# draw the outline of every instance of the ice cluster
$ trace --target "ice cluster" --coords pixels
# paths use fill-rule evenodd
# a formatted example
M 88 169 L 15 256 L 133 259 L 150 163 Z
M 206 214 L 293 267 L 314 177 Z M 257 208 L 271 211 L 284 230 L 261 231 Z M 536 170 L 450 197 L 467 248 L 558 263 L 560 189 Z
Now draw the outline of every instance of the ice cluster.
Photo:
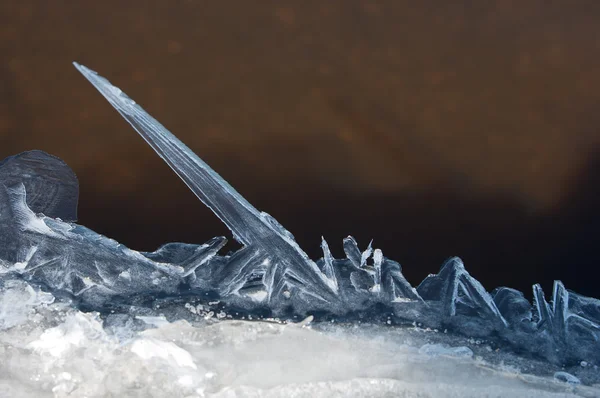
M 132 316 L 154 316 L 159 307 L 171 321 L 203 313 L 226 318 L 274 317 L 289 319 L 313 315 L 319 320 L 407 325 L 446 331 L 451 334 L 487 339 L 495 347 L 508 348 L 521 355 L 545 360 L 555 365 L 600 364 L 600 301 L 569 291 L 557 280 L 549 303 L 539 285 L 533 286 L 534 304 L 530 303 L 522 292 L 506 287 L 497 288 L 490 293 L 468 273 L 460 259 L 455 257 L 445 262 L 438 273 L 430 275 L 415 288 L 404 277 L 399 263 L 388 258 L 370 244 L 363 251 L 352 237 L 343 239 L 344 259 L 334 259 L 324 238 L 321 243 L 323 258 L 312 261 L 295 241 L 293 235 L 268 214 L 255 208 L 186 146 L 119 89 L 86 67 L 75 63 L 78 69 L 208 207 L 227 225 L 242 248 L 230 254 L 218 254 L 226 243 L 225 237 L 216 237 L 203 244 L 167 243 L 154 252 L 135 251 L 76 223 L 78 183 L 74 173 L 63 161 L 40 151 L 32 151 L 9 157 L 0 163 L 0 287 L 8 291 L 0 299 L 0 314 L 15 312 L 10 316 L 0 316 L 0 330 L 7 329 L 27 315 L 12 307 L 11 286 L 22 283 L 39 292 L 24 300 L 33 307 L 46 303 L 48 295 L 84 311 L 95 311 L 114 320 L 117 313 Z M 141 352 L 162 352 L 161 356 L 170 358 L 169 349 L 154 341 L 137 342 Z M 190 360 L 184 355 L 173 360 L 183 367 Z M 36 347 L 43 347 L 43 338 Z

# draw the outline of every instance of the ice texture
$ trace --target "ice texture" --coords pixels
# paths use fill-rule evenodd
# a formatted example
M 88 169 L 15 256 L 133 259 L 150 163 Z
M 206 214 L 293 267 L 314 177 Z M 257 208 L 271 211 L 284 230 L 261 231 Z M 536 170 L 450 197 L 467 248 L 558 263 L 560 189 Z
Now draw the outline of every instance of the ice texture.
M 253 321 L 197 317 L 193 319 L 169 321 L 158 315 L 137 316 L 121 314 L 102 316 L 94 312 L 83 312 L 56 299 L 49 293 L 41 293 L 23 280 L 0 287 L 0 297 L 25 297 L 11 302 L 14 311 L 21 314 L 8 328 L 3 321 L 13 315 L 0 314 L 0 351 L 0 396 L 25 398 L 64 397 L 212 397 L 421 397 L 442 398 L 497 397 L 570 398 L 599 396 L 600 388 L 585 385 L 598 370 L 590 365 L 564 369 L 546 363 L 492 350 L 488 343 L 431 330 L 379 326 L 300 322 Z
M 67 164 L 60 159 L 38 150 L 34 150 L 8 157 L 0 162 L 0 180 L 6 186 L 23 183 L 27 191 L 32 193 L 27 197 L 27 205 L 34 213 L 44 213 L 47 217 L 60 218 L 65 221 L 76 221 L 77 217 L 78 191 L 79 187 L 77 177 Z M 7 201 L 1 201 L 0 206 L 4 205 Z
M 256 209 L 193 152 L 119 89 L 86 67 L 75 63 L 78 69 L 206 205 L 225 223 L 242 247 L 233 253 L 218 254 L 226 243 L 225 237 L 216 237 L 203 244 L 169 243 L 152 252 L 137 252 L 76 223 L 77 181 L 72 171 L 60 160 L 41 151 L 26 152 L 0 162 L 0 288 L 25 283 L 32 288 L 23 302 L 43 305 L 45 293 L 82 311 L 98 311 L 106 321 L 104 327 L 128 331 L 130 339 L 140 318 L 159 326 L 180 319 L 278 317 L 282 319 L 298 319 L 312 314 L 317 321 L 377 324 L 444 331 L 450 335 L 484 339 L 497 349 L 511 350 L 525 357 L 541 358 L 557 366 L 578 366 L 582 361 L 593 366 L 600 364 L 600 301 L 568 291 L 561 282 L 556 282 L 551 302 L 547 301 L 540 286 L 534 285 L 534 305 L 522 293 L 506 287 L 496 288 L 491 294 L 468 272 L 460 259 L 454 256 L 444 263 L 438 274 L 430 275 L 415 288 L 405 278 L 400 264 L 388 258 L 370 242 L 363 250 L 351 235 L 342 241 L 345 258 L 334 258 L 324 237 L 320 240 L 324 257 L 313 262 L 299 246 L 292 234 L 269 215 Z M 135 346 L 138 352 L 157 352 L 152 358 L 190 364 L 189 358 L 169 345 L 151 340 Z M 0 312 L 4 317 L 0 328 L 13 328 L 28 314 L 10 309 L 18 299 L 11 295 L 1 298 Z M 450 352 L 429 346 L 421 353 Z M 129 322 L 130 329 L 122 329 Z

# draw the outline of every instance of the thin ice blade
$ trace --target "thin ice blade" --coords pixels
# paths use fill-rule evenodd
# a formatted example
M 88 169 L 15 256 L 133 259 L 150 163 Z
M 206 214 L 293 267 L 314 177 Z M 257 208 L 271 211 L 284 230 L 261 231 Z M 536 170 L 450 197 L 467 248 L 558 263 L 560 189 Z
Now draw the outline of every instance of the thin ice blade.
M 248 202 L 218 174 L 196 155 L 191 150 L 118 88 L 113 85 L 107 80 L 85 66 L 75 63 L 73 64 L 144 139 L 158 154 L 179 176 L 201 201 L 211 209 L 232 231 L 236 240 L 243 244 L 251 243 L 255 234 L 262 232 L 255 230 L 263 225 L 260 219 L 258 210 Z

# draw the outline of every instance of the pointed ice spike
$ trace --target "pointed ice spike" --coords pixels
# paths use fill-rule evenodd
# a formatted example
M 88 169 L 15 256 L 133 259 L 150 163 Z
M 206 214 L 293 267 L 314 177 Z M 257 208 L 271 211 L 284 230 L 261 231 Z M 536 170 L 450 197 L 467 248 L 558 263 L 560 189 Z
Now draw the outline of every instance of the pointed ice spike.
M 424 302 L 417 290 L 413 288 L 403 275 L 401 271 L 401 267 L 399 263 L 384 257 L 383 256 L 381 268 L 381 275 L 383 292 L 390 302 L 399 301 L 403 301 L 407 299 L 415 301 Z
M 569 302 L 569 294 L 561 281 L 555 281 L 553 287 L 553 294 L 552 307 L 547 303 L 540 285 L 539 284 L 533 285 L 535 303 L 539 318 L 538 327 L 546 329 L 556 341 L 565 342 L 567 335 L 567 327 L 571 316 L 568 308 Z
M 381 250 L 379 249 L 375 249 L 373 255 L 374 267 L 375 271 L 374 282 L 375 280 L 375 285 L 380 287 L 381 285 L 381 269 L 383 261 L 383 254 Z
M 221 288 L 227 291 L 239 291 L 239 283 L 244 283 L 246 278 L 254 274 L 254 269 L 264 269 L 263 262 L 266 258 L 271 258 L 271 264 L 277 264 L 278 271 L 276 277 L 293 279 L 295 284 L 303 291 L 331 302 L 339 302 L 339 298 L 332 283 L 297 244 L 290 233 L 266 213 L 261 213 L 248 202 L 233 188 L 184 144 L 119 89 L 93 71 L 74 62 L 74 65 L 179 176 L 205 205 L 209 207 L 231 230 L 236 240 L 248 247 L 253 247 L 250 251 L 256 254 L 236 264 L 237 271 L 232 280 L 234 286 Z M 273 283 L 279 285 L 278 280 Z
M 567 323 L 569 316 L 568 306 L 569 298 L 569 294 L 561 281 L 554 281 L 553 292 L 554 333 L 563 341 L 566 339 L 567 329 Z
M 257 238 L 253 234 L 267 231 L 255 231 L 261 229 L 263 222 L 260 221 L 260 213 L 233 188 L 177 138 L 119 89 L 93 71 L 82 65 L 74 63 L 75 66 L 160 156 L 179 176 L 201 201 L 205 203 L 232 231 L 236 240 L 243 244 L 249 244 Z
M 430 275 L 420 284 L 417 290 L 422 297 L 427 300 L 441 300 L 446 315 L 451 316 L 456 315 L 458 302 L 466 302 L 478 312 L 484 316 L 491 320 L 497 321 L 506 327 L 508 325 L 505 319 L 501 315 L 492 298 L 478 281 L 467 272 L 462 262 L 457 256 L 448 260 L 442 267 L 440 271 L 437 275 Z
M 321 246 L 323 253 L 324 257 L 324 272 L 327 277 L 331 280 L 335 287 L 336 291 L 338 290 L 338 283 L 333 264 L 333 257 L 331 253 L 328 245 L 323 236 L 322 238 Z
M 351 264 L 357 268 L 361 268 L 361 259 L 362 255 L 358 247 L 356 240 L 351 236 L 349 236 L 343 239 L 343 248 L 348 260 L 350 260 Z
M 548 329 L 548 330 L 552 330 L 553 322 L 553 315 L 549 305 L 546 300 L 541 285 L 535 284 L 533 288 L 534 301 L 538 315 L 538 327 L 544 327 Z
M 373 252 L 372 246 L 372 242 L 374 241 L 371 240 L 367 248 L 361 255 L 360 267 L 362 268 L 366 266 L 367 262 L 367 261 L 371 256 Z

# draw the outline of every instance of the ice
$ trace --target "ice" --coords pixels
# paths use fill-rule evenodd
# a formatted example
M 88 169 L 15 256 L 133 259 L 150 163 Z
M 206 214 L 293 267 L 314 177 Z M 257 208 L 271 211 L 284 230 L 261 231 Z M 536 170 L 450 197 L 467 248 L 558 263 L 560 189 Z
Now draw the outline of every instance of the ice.
M 490 295 L 486 292 L 482 285 L 467 272 L 462 261 L 455 257 L 448 260 L 441 268 L 439 274 L 428 276 L 417 288 L 417 292 L 426 300 L 438 301 L 442 304 L 444 316 L 452 317 L 456 315 L 458 311 L 462 311 L 467 315 L 474 315 L 487 318 L 491 322 L 498 323 L 506 327 L 507 323 L 499 311 Z
M 554 281 L 552 306 L 547 302 L 540 285 L 536 284 L 533 288 L 538 321 L 537 328 L 552 342 L 558 353 L 569 359 L 574 357 L 587 356 L 582 351 L 586 350 L 585 346 L 600 346 L 600 324 L 598 323 L 597 312 L 600 307 L 600 300 L 585 297 L 569 292 L 560 281 Z
M 162 246 L 156 251 L 151 253 L 141 253 L 146 257 L 158 263 L 168 264 L 166 269 L 172 269 L 174 273 L 178 274 L 183 277 L 194 275 L 197 268 L 205 264 L 216 255 L 219 250 L 226 244 L 227 240 L 223 237 L 215 237 L 206 243 L 201 245 L 193 245 L 181 243 L 169 243 Z
M 36 308 L 45 305 L 50 304 L 54 301 L 54 297 L 50 293 L 43 292 L 21 280 L 0 280 L 0 332 L 7 329 L 20 325 L 26 322 L 31 314 L 35 312 Z
M 419 353 L 434 357 L 438 356 L 455 357 L 460 357 L 469 358 L 473 357 L 473 351 L 467 347 L 463 346 L 457 347 L 449 347 L 445 345 L 439 344 L 425 344 L 419 349 Z
M 545 394 L 548 380 L 573 385 L 566 376 L 554 377 L 554 373 L 567 371 L 587 386 L 600 382 L 600 301 L 567 290 L 562 283 L 556 281 L 550 303 L 539 285 L 534 285 L 534 305 L 519 291 L 501 286 L 490 293 L 468 272 L 459 257 L 449 258 L 436 275 L 430 275 L 415 288 L 404 277 L 400 263 L 386 257 L 371 241 L 363 251 L 351 235 L 342 241 L 345 258 L 334 258 L 324 237 L 320 238 L 323 258 L 311 261 L 291 233 L 268 214 L 257 210 L 203 161 L 120 90 L 88 68 L 74 64 L 188 186 L 231 230 L 241 249 L 220 255 L 227 238 L 216 237 L 203 244 L 169 242 L 153 252 L 136 252 L 75 222 L 78 184 L 73 172 L 59 159 L 40 151 L 27 152 L 0 162 L 0 336 L 5 346 L 19 346 L 39 368 L 41 385 L 16 377 L 24 397 L 31 391 L 54 391 L 54 395 L 104 395 L 139 389 L 139 394 L 201 395 L 209 391 L 216 396 L 291 394 L 342 394 L 349 385 L 361 391 L 379 391 L 383 394 L 453 394 L 461 396 L 496 393 L 480 386 L 457 384 L 456 366 L 467 375 L 482 360 L 495 366 L 508 360 L 519 364 L 517 374 L 536 373 L 545 377 Z M 428 386 L 429 366 L 433 366 L 445 388 L 435 391 Z M 249 341 L 223 340 L 227 336 L 214 337 L 215 333 L 242 335 Z M 311 331 L 306 331 L 307 322 L 292 327 L 293 323 L 307 317 L 314 320 Z M 18 332 L 28 336 L 23 344 L 15 342 Z M 507 385 L 497 394 L 508 395 L 511 388 L 522 388 Z M 157 390 L 139 387 L 147 379 Z M 395 354 L 416 368 L 399 364 Z M 86 373 L 78 366 L 89 366 L 97 372 Z M 14 352 L 2 351 L 9 364 Z M 242 322 L 238 320 L 271 320 L 267 322 Z M 389 335 L 405 336 L 401 343 Z M 401 377 L 402 371 L 417 378 Z
M 501 314 L 503 314 L 504 318 L 511 324 L 531 323 L 532 317 L 532 307 L 528 300 L 525 297 L 523 293 L 515 289 L 506 287 L 502 287 L 494 290 L 493 300 Z
M 33 150 L 9 157 L 0 162 L 0 180 L 6 186 L 23 183 L 28 192 L 36 192 L 36 195 L 27 197 L 27 206 L 35 213 L 42 213 L 49 217 L 60 218 L 65 221 L 75 221 L 77 217 L 78 185 L 77 177 L 69 167 L 61 159 L 47 154 L 41 151 Z
M 10 209 L 7 211 L 12 211 L 14 225 L 22 231 L 28 231 L 56 238 L 58 235 L 44 223 L 42 219 L 36 216 L 34 212 L 29 208 L 26 202 L 26 191 L 23 183 L 19 183 L 6 189 L 7 196 Z
M 563 371 L 559 371 L 554 374 L 554 379 L 560 382 L 563 382 L 571 384 L 581 384 L 580 380 L 576 377 L 568 373 Z
M 196 370 L 197 368 L 190 353 L 184 350 L 173 343 L 154 339 L 149 339 L 145 338 L 136 340 L 131 346 L 131 351 L 143 359 L 147 360 L 151 358 L 159 358 L 169 362 L 171 366 L 185 367 L 189 367 Z M 184 384 L 191 384 L 191 380 L 190 382 Z
M 84 66 L 75 63 L 76 68 L 99 90 L 109 102 L 131 125 L 179 176 L 205 205 L 209 207 L 231 230 L 235 239 L 249 249 L 250 256 L 245 258 L 238 268 L 239 280 L 247 280 L 256 274 L 262 273 L 266 278 L 273 277 L 273 283 L 266 283 L 268 298 L 273 301 L 279 301 L 279 293 L 285 285 L 298 289 L 300 293 L 328 301 L 333 305 L 340 300 L 326 277 L 299 247 L 290 233 L 266 213 L 261 213 L 249 203 L 233 188 L 186 146 L 130 99 L 106 80 Z M 261 265 L 266 258 L 270 259 L 271 266 L 265 271 Z
M 322 241 L 321 246 L 323 253 L 323 259 L 324 263 L 323 270 L 326 276 L 330 280 L 333 285 L 336 292 L 337 292 L 339 288 L 338 286 L 337 279 L 333 262 L 334 260 L 327 243 L 324 237 L 322 237 Z
M 382 256 L 381 261 L 381 275 L 383 290 L 387 295 L 387 299 L 392 302 L 401 299 L 406 299 L 418 302 L 423 302 L 422 298 L 418 293 L 416 289 L 412 287 L 408 281 L 406 280 L 401 271 L 401 265 L 394 261 L 386 258 Z M 379 260 L 377 258 L 376 266 Z
M 362 255 L 359 249 L 356 241 L 351 235 L 343 239 L 343 248 L 347 258 L 350 262 L 355 268 L 360 268 L 362 263 Z
M 564 370 L 550 367 L 543 362 L 506 355 L 495 361 L 484 345 L 441 333 L 367 325 L 361 327 L 303 322 L 256 322 L 233 320 L 159 321 L 141 322 L 134 328 L 134 317 L 119 315 L 123 321 L 109 325 L 111 319 L 63 306 L 54 301 L 36 309 L 27 322 L 0 332 L 0 396 L 15 397 L 262 397 L 294 396 L 299 397 L 381 397 L 388 396 L 411 397 L 522 397 L 595 397 L 600 392 L 599 388 L 582 385 L 592 369 L 588 366 L 577 376 L 573 369 Z M 28 289 L 26 281 L 6 289 L 22 293 Z M 24 303 L 15 303 L 16 307 L 31 307 Z

